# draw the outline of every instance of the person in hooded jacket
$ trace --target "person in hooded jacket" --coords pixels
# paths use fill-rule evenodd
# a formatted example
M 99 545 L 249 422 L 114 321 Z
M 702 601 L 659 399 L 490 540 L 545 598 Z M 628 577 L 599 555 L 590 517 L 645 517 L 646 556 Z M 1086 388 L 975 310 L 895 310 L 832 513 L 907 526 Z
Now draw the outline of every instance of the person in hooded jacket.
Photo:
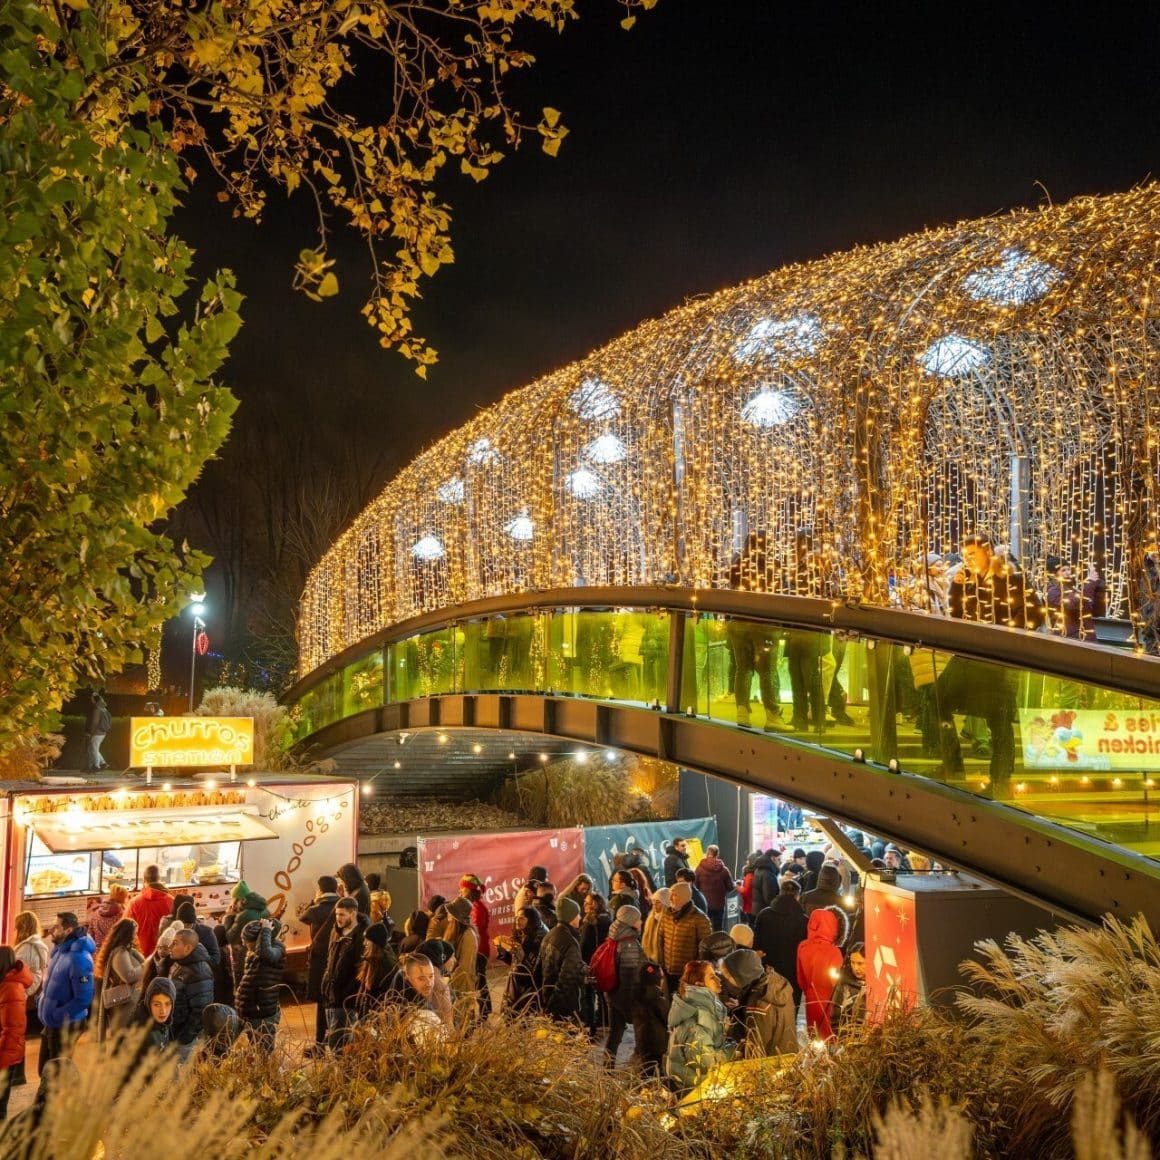
M 163 1051 L 172 1044 L 172 1020 L 177 994 L 173 981 L 164 977 L 157 977 L 151 981 L 134 1010 L 133 1021 L 135 1025 L 149 1027 L 140 1048 L 139 1060 L 149 1055 Z
M 107 897 L 86 914 L 86 928 L 94 943 L 95 948 L 99 950 L 105 937 L 124 916 L 128 897 L 128 890 L 123 885 L 112 885 Z
M 719 856 L 719 846 L 709 844 L 704 858 L 699 862 L 695 872 L 695 883 L 705 897 L 707 907 L 706 912 L 714 931 L 723 931 L 727 896 L 735 889 L 734 880 L 729 870 Z
M 124 916 L 137 922 L 139 940 L 143 953 L 148 957 L 152 954 L 156 946 L 162 920 L 170 915 L 172 907 L 172 896 L 160 880 L 160 868 L 156 865 L 148 865 L 143 872 L 143 888 L 128 905 Z
M 797 1053 L 798 1047 L 796 1032 L 796 1009 L 790 984 L 776 971 L 764 967 L 758 954 L 752 950 L 740 949 L 726 956 L 722 964 L 723 991 L 731 1005 L 732 1036 L 739 1044 L 738 1055 L 742 1058 L 761 1058 L 772 1055 Z
M 847 921 L 842 911 L 833 906 L 814 911 L 808 918 L 807 939 L 798 947 L 797 964 L 797 980 L 806 1001 L 806 1021 L 809 1032 L 822 1041 L 831 1037 L 830 1003 L 843 961 L 840 945 L 846 937 Z
M 843 901 L 841 886 L 841 870 L 836 866 L 827 862 L 818 872 L 817 886 L 812 890 L 805 892 L 801 898 L 801 905 L 807 916 L 815 910 L 828 906 L 842 907 Z
M 642 919 L 639 910 L 632 906 L 621 906 L 609 929 L 608 937 L 616 942 L 617 985 L 615 989 L 608 993 L 609 1015 L 609 1027 L 605 1045 L 606 1061 L 609 1067 L 615 1067 L 617 1054 L 627 1026 L 632 1023 L 639 990 L 640 971 L 644 963 L 644 954 L 640 942 Z
M 322 1001 L 322 981 L 326 967 L 330 936 L 334 924 L 333 917 L 334 908 L 339 898 L 337 877 L 324 875 L 317 879 L 314 900 L 299 913 L 299 919 L 306 924 L 310 932 L 310 943 L 307 959 L 307 980 L 306 999 L 316 1004 L 315 1044 L 322 1045 L 326 1042 L 326 1026 L 325 1005 Z
M 54 947 L 40 992 L 37 1010 L 42 1027 L 39 1070 L 43 1072 L 46 1064 L 55 1058 L 69 1054 L 74 1036 L 82 1029 L 92 1004 L 94 990 L 93 959 L 93 943 L 72 912 L 60 912 L 51 931 Z
M 664 885 L 671 888 L 677 880 L 677 871 L 682 868 L 689 869 L 689 857 L 687 851 L 687 840 L 683 838 L 678 838 L 665 847 L 666 858 L 663 865 Z
M 864 943 L 859 942 L 852 944 L 846 954 L 842 969 L 830 1000 L 831 1014 L 831 1026 L 834 1032 L 839 1032 L 863 1022 L 866 1016 L 865 995 L 865 978 L 866 964 Z
M 805 872 L 801 879 L 802 890 L 803 894 L 810 892 L 817 888 L 818 882 L 818 875 L 825 861 L 825 856 L 821 850 L 812 850 L 805 854 Z
M 511 967 L 501 1005 L 503 1014 L 518 1015 L 536 1010 L 538 996 L 538 966 L 540 947 L 547 932 L 536 907 L 528 906 L 516 914 L 513 936 L 496 936 L 497 958 Z
M 802 991 L 798 982 L 797 969 L 798 948 L 807 936 L 808 919 L 799 902 L 800 886 L 791 875 L 781 881 L 780 890 L 773 903 L 758 914 L 754 931 L 753 949 L 762 954 L 765 965 L 773 968 L 789 983 L 793 991 L 795 1011 L 800 1004 Z
M 214 993 L 213 973 L 208 954 L 195 931 L 183 929 L 175 934 L 172 941 L 167 975 L 176 987 L 172 1028 L 172 1038 L 182 1063 L 188 1059 L 202 1031 L 202 1011 L 213 1001 Z
M 27 993 L 34 980 L 26 964 L 16 958 L 14 949 L 8 945 L 0 945 L 0 1088 L 0 1121 L 6 1118 L 10 1092 L 18 1070 L 25 1058 L 27 1019 Z
M 772 904 L 779 891 L 779 872 L 778 851 L 772 849 L 758 854 L 754 860 L 752 895 L 752 913 L 754 921 L 764 908 Z
M 280 991 L 285 964 L 286 950 L 284 943 L 278 938 L 277 923 L 271 919 L 263 919 L 247 924 L 241 933 L 245 954 L 243 972 L 236 991 L 237 1014 L 250 1033 L 251 1043 L 268 1053 L 273 1049 L 281 1012 Z
M 691 1089 L 704 1079 L 712 1068 L 728 1059 L 726 1040 L 727 1011 L 719 999 L 720 983 L 710 964 L 699 959 L 687 963 L 683 971 L 678 994 L 673 997 L 669 1013 L 669 1036 L 667 1058 L 667 1073 L 683 1090 Z
M 322 1001 L 326 1010 L 327 1033 L 327 1045 L 333 1049 L 344 1047 L 349 1039 L 349 1021 L 348 1002 L 359 992 L 358 967 L 362 957 L 365 932 L 368 925 L 367 916 L 359 912 L 354 898 L 348 896 L 339 899 L 335 906 L 333 918 L 334 923 L 328 946 L 327 962 L 322 981 Z

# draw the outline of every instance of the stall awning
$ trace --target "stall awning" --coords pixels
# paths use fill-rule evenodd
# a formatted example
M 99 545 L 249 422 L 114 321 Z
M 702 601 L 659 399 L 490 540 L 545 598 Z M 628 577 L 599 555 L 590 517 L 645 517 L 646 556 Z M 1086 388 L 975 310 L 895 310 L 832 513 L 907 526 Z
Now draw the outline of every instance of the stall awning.
M 270 839 L 279 836 L 270 826 L 252 813 L 211 808 L 201 812 L 194 809 L 179 811 L 64 812 L 32 817 L 30 823 L 38 838 L 54 853 L 81 851 L 145 848 Z

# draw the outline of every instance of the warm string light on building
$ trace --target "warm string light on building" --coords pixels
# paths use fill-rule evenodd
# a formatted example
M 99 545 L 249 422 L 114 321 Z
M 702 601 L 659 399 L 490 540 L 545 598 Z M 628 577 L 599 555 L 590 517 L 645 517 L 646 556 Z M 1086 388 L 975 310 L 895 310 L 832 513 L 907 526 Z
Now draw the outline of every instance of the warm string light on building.
M 1156 329 L 1152 290 L 1160 231 L 1160 185 L 970 222 L 784 269 L 677 309 L 497 403 L 417 457 L 354 522 L 311 573 L 301 602 L 300 641 L 303 673 L 388 624 L 424 611 L 521 589 L 672 582 L 695 587 L 724 583 L 730 559 L 748 531 L 764 531 L 778 561 L 780 591 L 804 593 L 794 563 L 795 536 L 805 527 L 843 594 L 881 605 L 890 601 L 891 580 L 915 573 L 928 553 L 954 551 L 964 530 L 984 530 L 1011 547 L 1040 588 L 1047 556 L 1103 570 L 1113 614 L 1134 615 L 1143 554 L 1156 540 L 1158 483 Z

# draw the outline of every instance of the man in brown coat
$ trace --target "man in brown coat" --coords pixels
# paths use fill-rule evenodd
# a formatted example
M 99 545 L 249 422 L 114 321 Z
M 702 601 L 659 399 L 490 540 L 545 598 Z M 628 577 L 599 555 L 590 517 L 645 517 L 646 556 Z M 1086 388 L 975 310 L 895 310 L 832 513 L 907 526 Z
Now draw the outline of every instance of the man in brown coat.
M 661 919 L 658 943 L 660 963 L 668 979 L 670 994 L 675 994 L 686 963 L 697 959 L 701 941 L 713 931 L 707 916 L 693 906 L 691 886 L 686 882 L 678 882 L 670 889 L 670 908 Z

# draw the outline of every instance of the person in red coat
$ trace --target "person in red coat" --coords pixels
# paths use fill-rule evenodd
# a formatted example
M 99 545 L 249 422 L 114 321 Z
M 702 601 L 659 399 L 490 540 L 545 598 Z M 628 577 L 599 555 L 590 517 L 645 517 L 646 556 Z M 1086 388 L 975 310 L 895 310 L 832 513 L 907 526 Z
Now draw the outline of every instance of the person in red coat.
M 173 900 L 169 892 L 160 882 L 160 868 L 155 865 L 148 865 L 143 873 L 144 884 L 140 893 L 130 902 L 125 915 L 137 923 L 138 942 L 145 957 L 152 955 L 157 945 L 160 922 L 170 916 Z
M 819 1039 L 829 1039 L 833 1033 L 830 1018 L 830 1001 L 843 966 L 843 954 L 841 947 L 847 932 L 847 920 L 845 915 L 835 907 L 826 907 L 814 911 L 809 917 L 806 939 L 799 945 L 797 953 L 797 979 L 806 999 L 806 1019 L 808 1032 Z
M 27 965 L 16 957 L 13 948 L 3 944 L 0 948 L 0 1072 L 6 1073 L 0 1081 L 4 1089 L 0 1097 L 0 1120 L 6 1118 L 12 1081 L 24 1063 L 27 1021 L 27 990 L 33 983 L 33 977 Z
M 698 863 L 695 873 L 695 883 L 705 897 L 707 905 L 707 913 L 714 931 L 723 931 L 727 895 L 736 888 L 732 875 L 719 856 L 719 848 L 715 845 L 708 845 L 704 858 Z

